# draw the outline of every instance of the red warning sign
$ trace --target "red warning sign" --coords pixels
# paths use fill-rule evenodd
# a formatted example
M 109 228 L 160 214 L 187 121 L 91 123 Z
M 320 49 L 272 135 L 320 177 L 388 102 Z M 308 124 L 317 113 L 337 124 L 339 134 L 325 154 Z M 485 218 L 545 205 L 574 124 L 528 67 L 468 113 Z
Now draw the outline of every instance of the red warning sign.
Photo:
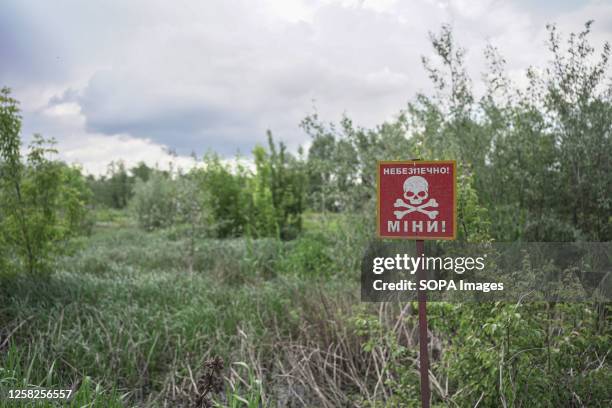
M 380 161 L 378 165 L 378 234 L 381 238 L 430 239 L 451 240 L 456 238 L 456 161 Z

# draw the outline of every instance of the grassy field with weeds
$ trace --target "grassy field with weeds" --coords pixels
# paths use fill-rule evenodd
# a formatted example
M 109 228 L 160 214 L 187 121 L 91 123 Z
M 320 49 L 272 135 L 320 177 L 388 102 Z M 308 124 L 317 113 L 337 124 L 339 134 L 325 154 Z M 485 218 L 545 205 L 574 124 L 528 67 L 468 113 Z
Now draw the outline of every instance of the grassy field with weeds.
M 612 160 L 612 85 L 610 73 L 612 46 L 601 41 L 609 30 L 594 32 L 593 19 L 566 35 L 548 20 L 575 21 L 553 12 L 542 27 L 530 26 L 528 43 L 538 44 L 537 58 L 506 59 L 502 45 L 518 46 L 494 33 L 495 45 L 459 4 L 433 14 L 468 18 L 456 27 L 446 23 L 422 38 L 388 28 L 393 18 L 407 28 L 402 15 L 359 5 L 314 7 L 308 21 L 272 17 L 248 3 L 247 36 L 225 35 L 227 23 L 204 28 L 198 10 L 150 7 L 129 30 L 114 30 L 140 7 L 80 14 L 54 7 L 53 18 L 9 6 L 19 24 L 9 24 L 7 44 L 20 52 L 0 54 L 21 74 L 0 76 L 15 84 L 0 84 L 0 407 L 272 408 L 297 407 L 409 408 L 421 405 L 419 365 L 428 354 L 431 407 L 612 407 Z M 418 303 L 389 296 L 415 294 L 403 278 L 419 269 L 440 288 L 458 285 L 460 293 L 428 291 L 428 325 L 419 354 Z M 429 84 L 411 81 L 413 73 L 380 57 L 394 48 L 393 54 L 417 51 Z M 72 59 L 84 46 L 52 47 L 82 36 L 102 60 Z M 96 46 L 100 26 L 136 49 Z M 384 228 L 396 238 L 430 239 L 425 253 L 416 253 L 414 242 L 383 240 Z M 362 32 L 373 39 L 367 21 L 384 30 L 384 45 L 351 37 Z M 337 58 L 309 64 L 321 38 Z M 323 104 L 290 126 L 314 91 Z M 20 29 L 29 40 L 48 21 L 56 23 L 40 41 L 17 41 Z M 66 390 L 69 399 L 36 399 L 29 396 L 48 390 Z M 47 59 L 21 49 L 39 43 L 52 50 Z M 62 34 L 75 21 L 87 36 Z M 213 19 L 240 15 L 215 6 Z M 605 14 L 590 6 L 573 17 Z M 212 66 L 231 75 L 197 74 Z M 393 93 L 403 101 L 396 111 L 389 110 Z M 365 301 L 367 293 L 384 295 L 380 303 Z M 220 28 L 220 47 L 206 38 Z M 456 245 L 438 240 L 438 226 Z M 38 68 L 23 71 L 31 53 Z M 194 54 L 208 58 L 203 68 L 194 63 Z M 24 399 L 8 398 L 17 390 L 26 390 Z M 338 61 L 361 66 L 335 69 Z M 387 172 L 380 162 L 397 161 Z M 282 20 L 282 30 L 265 28 Z M 356 58 L 345 53 L 357 43 Z M 290 52 L 275 63 L 276 51 Z M 428 37 L 429 51 L 417 45 Z M 373 109 L 350 109 L 349 102 Z M 347 45 L 333 39 L 341 31 Z M 479 81 L 470 79 L 480 65 Z M 196 16 L 193 25 L 182 16 Z
M 18 275 L 3 280 L 1 290 L 4 301 L 0 316 L 6 328 L 0 343 L 3 349 L 1 394 L 5 395 L 8 389 L 33 387 L 75 389 L 74 406 L 82 406 L 83 401 L 99 404 L 167 406 L 188 406 L 198 397 L 198 382 L 206 360 L 219 355 L 226 361 L 226 393 L 218 402 L 230 406 L 259 406 L 267 401 L 262 382 L 266 377 L 282 374 L 268 371 L 274 365 L 279 343 L 299 337 L 307 324 L 319 318 L 325 302 L 355 303 L 356 278 L 345 282 L 323 279 L 332 263 L 321 240 L 313 235 L 289 243 L 268 239 L 198 240 L 193 273 L 188 273 L 183 250 L 185 244 L 174 231 L 147 233 L 130 226 L 123 217 L 105 217 L 91 236 L 75 243 L 79 248 L 74 255 L 65 257 L 57 264 L 55 273 L 43 280 Z M 285 391 L 287 399 L 295 398 L 287 387 Z
M 299 239 L 287 242 L 271 239 L 198 239 L 195 259 L 186 262 L 184 240 L 175 228 L 148 233 L 135 228 L 121 213 L 104 215 L 91 236 L 75 242 L 75 253 L 58 261 L 55 271 L 45 279 L 32 279 L 26 274 L 3 278 L 0 290 L 3 297 L 0 378 L 0 393 L 5 396 L 11 388 L 73 389 L 69 407 L 180 407 L 207 406 L 203 399 L 210 398 L 214 406 L 234 407 L 341 406 L 390 407 L 418 405 L 416 306 L 412 304 L 360 304 L 357 249 L 363 245 L 363 226 L 353 221 L 308 215 L 306 232 Z M 474 304 L 467 306 L 431 302 L 429 309 L 431 320 L 432 383 L 435 406 L 465 406 L 481 398 L 491 407 L 500 398 L 513 398 L 512 406 L 524 405 L 535 391 L 548 401 L 550 387 L 564 386 L 550 406 L 558 406 L 579 391 L 581 400 L 594 403 L 588 406 L 604 406 L 611 378 L 605 356 L 610 344 L 610 327 L 595 330 L 598 316 L 582 305 L 561 305 L 552 310 L 545 305 Z M 207 367 L 215 356 L 224 360 L 214 390 L 208 391 Z M 64 406 L 49 401 L 16 406 Z M 511 384 L 516 388 L 503 390 L 503 384 Z M 581 369 L 581 375 L 567 375 Z

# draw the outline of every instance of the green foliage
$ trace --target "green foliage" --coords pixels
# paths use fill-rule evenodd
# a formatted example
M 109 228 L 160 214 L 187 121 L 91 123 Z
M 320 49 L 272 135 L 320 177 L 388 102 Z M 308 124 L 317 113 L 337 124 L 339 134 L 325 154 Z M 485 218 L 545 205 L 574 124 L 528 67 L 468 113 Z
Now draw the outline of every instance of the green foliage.
M 4 396 L 4 407 L 14 407 L 51 408 L 60 407 L 79 408 L 85 406 L 102 406 L 112 408 L 120 408 L 125 406 L 115 390 L 108 391 L 92 381 L 91 377 L 86 376 L 81 379 L 74 379 L 68 383 L 59 368 L 60 364 L 56 359 L 45 371 L 33 368 L 44 361 L 43 351 L 37 347 L 32 350 L 22 351 L 11 343 L 8 348 L 0 366 L 0 394 Z M 14 405 L 11 405 L 6 397 L 10 390 L 71 390 L 69 400 L 31 400 L 27 403 L 23 400 L 14 400 Z
M 151 231 L 163 228 L 169 228 L 169 233 L 176 239 L 186 238 L 185 243 L 177 248 L 184 260 L 189 271 L 193 273 L 197 250 L 196 239 L 209 234 L 212 229 L 207 197 L 199 185 L 196 171 L 188 174 L 179 174 L 173 179 L 168 175 L 157 171 L 150 174 L 147 181 L 137 179 L 134 189 L 134 196 L 130 203 L 131 212 L 137 220 L 139 227 L 147 231 Z
M 354 229 L 361 224 L 372 230 L 374 183 L 363 175 L 373 175 L 376 159 L 458 159 L 458 239 L 470 242 L 529 240 L 543 241 L 611 240 L 610 191 L 612 176 L 609 160 L 612 104 L 608 65 L 610 46 L 605 44 L 599 56 L 589 43 L 590 21 L 581 33 L 570 35 L 565 49 L 553 25 L 549 27 L 551 63 L 543 69 L 530 69 L 527 74 L 528 85 L 524 90 L 507 79 L 504 60 L 491 45 L 484 52 L 489 67 L 485 77 L 485 93 L 480 98 L 475 95 L 464 64 L 465 51 L 456 44 L 449 26 L 430 36 L 436 57 L 422 60 L 436 90 L 431 96 L 418 95 L 396 119 L 373 130 L 356 129 L 347 117 L 337 125 L 323 125 L 314 114 L 304 120 L 303 127 L 314 138 L 308 156 L 309 206 L 320 211 L 340 211 L 361 221 L 348 224 Z M 433 352 L 434 404 L 457 406 L 604 406 L 610 402 L 609 394 L 599 384 L 610 381 L 609 364 L 600 358 L 610 340 L 609 323 L 602 333 L 601 322 L 608 305 L 528 304 L 465 305 L 433 304 L 430 322 L 437 350 L 444 350 L 440 359 Z M 405 346 L 397 340 L 402 335 L 390 329 L 379 316 L 367 314 L 355 320 L 360 335 L 366 336 L 365 350 L 389 357 L 384 366 L 390 394 L 380 404 L 364 400 L 363 406 L 412 406 L 418 404 L 418 381 Z M 358 248 L 368 234 L 342 226 L 342 233 L 333 235 L 332 260 L 336 253 L 345 255 Z M 338 270 L 355 270 L 358 266 L 335 261 Z M 572 276 L 561 290 L 570 290 Z M 525 269 L 523 279 L 531 276 Z M 580 361 L 578 349 L 586 360 Z M 350 244 L 347 236 L 356 237 Z
M 220 406 L 314 406 L 411 407 L 419 404 L 416 304 L 359 304 L 357 280 L 362 251 L 374 233 L 375 169 L 377 159 L 458 159 L 458 239 L 469 242 L 500 240 L 610 240 L 610 147 L 611 89 L 606 82 L 609 46 L 597 57 L 588 42 L 590 22 L 582 33 L 571 35 L 565 50 L 554 27 L 549 27 L 552 62 L 545 70 L 529 70 L 527 89 L 519 89 L 506 77 L 503 59 L 493 47 L 486 48 L 485 95 L 476 97 L 464 65 L 465 51 L 456 45 L 449 26 L 430 37 L 436 56 L 423 62 L 436 90 L 432 96 L 418 95 L 397 118 L 373 129 L 361 129 L 346 117 L 337 125 L 322 125 L 315 113 L 301 124 L 313 140 L 306 161 L 272 140 L 253 151 L 254 170 L 228 164 L 212 154 L 205 157 L 203 166 L 184 174 L 164 173 L 142 164 L 129 170 L 119 162 L 110 165 L 107 176 L 87 179 L 99 207 L 93 236 L 72 241 L 89 244 L 77 253 L 56 259 L 68 238 L 88 229 L 86 205 L 89 197 L 80 171 L 48 158 L 53 152 L 41 138 L 35 138 L 25 162 L 20 156 L 18 104 L 3 89 L 0 103 L 0 268 L 22 265 L 30 271 L 49 270 L 50 261 L 57 259 L 57 268 L 48 280 L 5 274 L 1 278 L 0 389 L 37 387 L 78 389 L 73 406 L 194 406 L 202 363 L 211 355 L 221 355 L 228 363 L 226 391 L 214 398 Z M 428 302 L 433 406 L 610 406 L 610 304 L 506 303 L 454 304 Z M 540 278 L 529 259 L 517 268 L 523 284 Z M 143 232 L 131 226 L 122 209 L 128 201 Z M 575 277 L 569 274 L 559 290 L 572 291 Z M 318 213 L 308 212 L 302 233 L 302 214 L 306 205 Z
M 251 184 L 251 195 L 254 213 L 250 218 L 253 236 L 269 236 L 273 234 L 283 239 L 290 239 L 295 238 L 302 228 L 303 199 L 305 179 L 301 163 L 293 158 L 287 151 L 283 143 L 276 147 L 270 132 L 268 132 L 268 153 L 261 146 L 254 149 L 256 171 Z
M 123 210 L 119 210 L 111 208 L 105 207 L 99 207 L 92 210 L 92 215 L 95 221 L 95 226 L 104 228 L 109 227 L 126 227 L 133 224 L 132 214 Z
M 87 183 L 86 179 L 79 168 L 65 165 L 61 165 L 61 182 L 62 187 L 59 200 L 63 205 L 59 210 L 61 214 L 60 217 L 66 220 L 66 229 L 75 233 L 90 234 L 94 223 L 93 216 L 89 208 L 92 204 L 93 195 Z
M 592 330 L 596 318 L 584 304 L 569 304 L 533 303 L 528 305 L 499 303 L 456 305 L 440 302 L 428 303 L 429 327 L 431 331 L 431 359 L 432 406 L 528 406 L 547 407 L 570 406 L 608 406 L 611 397 L 605 386 L 612 378 L 608 363 L 599 356 L 607 353 L 611 333 Z M 350 320 L 356 333 L 364 339 L 362 346 L 365 352 L 386 356 L 382 374 L 389 391 L 382 402 L 364 401 L 361 406 L 409 407 L 418 405 L 420 400 L 416 345 L 410 346 L 410 337 L 404 337 L 401 326 L 415 327 L 417 309 L 407 305 L 391 327 L 380 314 L 358 310 Z
M 23 374 L 2 377 L 12 386 L 7 377 L 24 378 L 38 386 L 75 384 L 89 376 L 92 400 L 104 401 L 116 393 L 125 406 L 145 406 L 152 400 L 174 406 L 188 405 L 192 394 L 191 377 L 197 378 L 199 365 L 210 355 L 221 355 L 236 372 L 227 371 L 233 382 L 226 385 L 225 395 L 214 398 L 222 405 L 265 402 L 275 407 L 295 379 L 304 382 L 299 395 L 311 406 L 324 406 L 323 400 L 336 394 L 321 388 L 322 397 L 313 390 L 312 378 L 298 370 L 307 365 L 320 368 L 319 388 L 329 385 L 334 372 L 348 373 L 337 377 L 347 405 L 370 407 L 409 407 L 418 402 L 417 345 L 411 343 L 417 320 L 415 308 L 409 304 L 403 313 L 390 304 L 378 305 L 358 304 L 358 283 L 348 278 L 358 267 L 360 259 L 354 255 L 359 247 L 356 218 L 338 222 L 332 230 L 325 230 L 326 221 L 313 233 L 288 242 L 271 239 L 225 239 L 197 238 L 193 273 L 187 273 L 181 249 L 189 238 L 167 229 L 144 234 L 137 229 L 107 228 L 97 230 L 82 250 L 61 260 L 52 279 L 38 280 L 20 276 L 1 280 L 0 293 L 4 305 L 0 320 L 15 351 L 0 357 L 0 368 L 22 366 Z M 483 394 L 481 406 L 501 406 L 503 397 L 508 406 L 570 406 L 580 399 L 587 406 L 606 406 L 611 370 L 606 355 L 610 345 L 609 304 L 600 312 L 589 304 L 462 304 L 428 303 L 432 351 L 432 374 L 440 387 L 432 385 L 435 405 L 473 406 Z M 313 355 L 330 349 L 324 360 L 313 360 Z M 57 376 L 51 383 L 42 382 L 50 370 Z M 337 301 L 349 305 L 341 313 Z M 235 365 L 231 361 L 245 361 L 249 366 Z M 174 381 L 178 388 L 166 387 Z
M 271 177 L 270 173 L 271 171 L 266 152 L 263 147 L 257 146 L 253 151 L 257 172 L 257 176 L 249 180 L 249 187 L 250 199 L 252 206 L 248 214 L 248 234 L 251 236 L 279 236 L 277 219 L 271 187 L 269 181 Z
M 228 385 L 231 389 L 227 396 L 227 400 L 226 404 L 217 404 L 218 407 L 237 408 L 257 408 L 268 405 L 264 404 L 263 387 L 260 379 L 257 378 L 251 367 L 243 362 L 235 362 L 234 365 L 241 371 L 245 371 L 242 377 L 238 371 L 234 371 L 236 378 L 231 378 Z
M 375 316 L 362 310 L 356 313 L 354 317 L 350 318 L 350 322 L 357 335 L 365 339 L 362 345 L 363 350 L 368 353 L 380 353 L 388 355 L 388 364 L 382 368 L 381 377 L 386 379 L 384 386 L 389 389 L 389 396 L 385 403 L 368 404 L 365 400 L 362 406 L 385 407 L 403 407 L 418 406 L 420 402 L 419 374 L 414 366 L 417 356 L 416 350 L 401 344 L 397 335 L 387 327 Z
M 489 46 L 484 50 L 488 66 L 484 78 L 485 92 L 479 99 L 474 93 L 465 65 L 465 50 L 456 44 L 450 26 L 443 26 L 439 33 L 430 35 L 435 58 L 424 58 L 423 63 L 436 91 L 431 95 L 419 94 L 397 118 L 371 130 L 357 128 L 345 117 L 338 125 L 323 125 L 315 114 L 306 118 L 301 126 L 314 138 L 308 154 L 309 206 L 320 211 L 370 211 L 375 189 L 375 160 L 412 159 L 457 159 L 460 173 L 460 200 L 469 200 L 482 222 L 475 235 L 480 235 L 486 223 L 492 239 L 511 241 L 516 239 L 550 241 L 585 239 L 606 241 L 612 238 L 611 198 L 612 170 L 608 157 L 611 150 L 612 87 L 609 81 L 610 46 L 606 43 L 598 56 L 589 41 L 591 21 L 582 32 L 570 35 L 565 48 L 554 26 L 548 26 L 551 63 L 541 69 L 531 68 L 527 73 L 527 88 L 516 87 L 507 77 L 504 60 L 496 48 Z
M 140 227 L 149 231 L 154 229 L 167 227 L 173 224 L 177 215 L 178 210 L 176 197 L 177 193 L 176 183 L 169 177 L 161 173 L 154 173 L 147 182 L 137 179 L 134 189 L 134 196 L 130 203 L 132 212 L 134 213 Z
M 238 163 L 233 169 L 216 155 L 205 155 L 203 168 L 192 170 L 194 179 L 198 181 L 201 190 L 206 197 L 204 207 L 208 212 L 212 225 L 218 237 L 233 237 L 245 234 L 251 237 L 275 237 L 285 239 L 295 238 L 302 228 L 302 213 L 304 209 L 303 201 L 305 178 L 301 162 L 290 155 L 282 143 L 277 148 L 270 133 L 267 138 L 269 142 L 268 151 L 259 145 L 253 151 L 255 171 L 251 172 Z
M 252 327 L 255 344 L 265 344 L 264 336 L 271 340 L 273 321 L 283 322 L 280 331 L 291 331 L 299 322 L 287 319 L 286 313 L 294 294 L 309 289 L 296 279 L 271 281 L 263 279 L 272 256 L 279 257 L 282 251 L 275 247 L 277 240 L 256 240 L 251 250 L 245 240 L 199 240 L 195 274 L 187 274 L 178 247 L 180 243 L 169 240 L 165 231 L 156 231 L 143 235 L 138 229 L 101 230 L 89 238 L 89 245 L 77 254 L 61 259 L 53 279 L 37 280 L 22 276 L 3 279 L 0 285 L 0 299 L 4 299 L 0 323 L 7 331 L 14 351 L 0 355 L 0 384 L 6 384 L 0 392 L 20 383 L 9 381 L 9 377 L 44 387 L 55 388 L 70 387 L 89 376 L 91 387 L 90 402 L 96 398 L 100 405 L 116 391 L 122 398 L 123 406 L 144 406 L 147 398 L 154 394 L 171 406 L 194 406 L 186 401 L 192 393 L 189 369 L 196 377 L 198 367 L 211 353 L 223 355 L 226 361 L 248 361 L 248 355 L 242 354 L 237 329 Z M 246 380 L 246 385 L 235 377 L 234 390 L 228 385 L 228 401 L 257 401 L 263 378 L 243 367 L 231 364 L 236 372 Z M 241 274 L 242 282 L 223 281 L 222 276 Z M 165 387 L 166 381 L 182 384 L 186 386 L 177 391 Z M 22 367 L 19 374 L 9 375 L 5 371 L 18 366 Z M 53 382 L 43 381 L 52 370 Z M 0 346 L 7 339 L 3 334 Z
M 469 308 L 455 307 L 445 312 L 445 320 L 440 328 L 453 329 L 454 335 L 444 359 L 448 365 L 453 389 L 465 388 L 453 401 L 461 406 L 472 403 L 480 398 L 485 406 L 504 404 L 510 406 L 570 406 L 574 404 L 590 406 L 605 406 L 607 391 L 600 387 L 590 388 L 598 381 L 610 381 L 610 371 L 589 367 L 589 361 L 579 362 L 570 356 L 580 348 L 592 358 L 599 354 L 610 336 L 591 331 L 588 327 L 593 316 L 584 315 L 584 306 L 579 304 L 557 307 L 553 304 L 511 305 L 499 303 L 492 305 L 473 305 Z M 571 316 L 582 320 L 578 324 Z M 475 326 L 480 327 L 480 331 L 474 331 Z
M 404 126 L 400 121 L 384 124 L 372 130 L 356 127 L 347 116 L 342 119 L 339 126 L 332 124 L 327 126 L 321 122 L 316 114 L 305 117 L 301 125 L 303 129 L 313 139 L 308 155 L 306 170 L 308 185 L 307 197 L 312 209 L 319 211 L 342 211 L 353 212 L 371 208 L 375 198 L 376 180 L 376 166 L 378 160 L 397 160 L 416 157 L 412 154 L 416 151 L 412 142 L 406 138 Z
M 248 208 L 246 195 L 247 175 L 246 169 L 240 166 L 233 172 L 229 165 L 222 162 L 217 155 L 210 154 L 204 157 L 204 167 L 200 169 L 193 169 L 194 175 L 201 189 L 206 196 L 205 204 L 212 218 L 214 231 L 218 237 L 232 237 L 242 235 L 245 231 L 247 220 L 246 212 Z
M 78 169 L 68 167 L 62 163 L 48 158 L 57 151 L 48 146 L 53 143 L 35 135 L 24 163 L 19 152 L 21 145 L 20 132 L 21 122 L 17 101 L 11 98 L 8 88 L 3 88 L 0 94 L 0 227 L 1 242 L 15 257 L 8 261 L 21 266 L 30 273 L 42 273 L 47 272 L 54 255 L 65 249 L 62 245 L 69 238 L 87 229 L 85 204 L 89 201 L 89 193 Z
M 152 174 L 161 172 L 166 175 L 169 173 L 148 167 L 143 161 L 128 170 L 125 164 L 122 160 L 110 162 L 107 168 L 106 174 L 96 177 L 92 175 L 88 176 L 88 183 L 93 193 L 95 206 L 119 209 L 126 208 L 133 195 L 136 182 L 140 180 L 145 182 L 148 181 Z
M 105 206 L 117 209 L 121 209 L 126 207 L 132 195 L 134 181 L 129 175 L 123 161 L 118 161 L 109 163 L 106 174 L 97 179 L 90 175 L 89 182 L 94 195 L 96 204 Z
M 282 259 L 278 264 L 278 268 L 280 272 L 290 275 L 295 275 L 305 279 L 329 279 L 340 271 L 335 270 L 335 265 L 330 256 L 330 250 L 332 246 L 327 236 L 320 234 L 304 234 L 289 244 Z
M 489 232 L 490 223 L 487 209 L 480 204 L 478 194 L 473 185 L 473 176 L 465 171 L 460 176 L 458 180 L 457 206 L 458 232 L 458 239 L 467 242 L 473 242 L 478 243 L 487 242 L 491 240 Z

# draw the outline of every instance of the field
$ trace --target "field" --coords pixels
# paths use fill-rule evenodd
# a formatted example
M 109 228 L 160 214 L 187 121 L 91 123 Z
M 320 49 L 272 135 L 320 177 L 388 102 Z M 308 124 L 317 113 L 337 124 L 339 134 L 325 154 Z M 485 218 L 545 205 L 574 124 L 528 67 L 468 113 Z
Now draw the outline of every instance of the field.
M 435 177 L 416 181 L 398 180 L 383 211 L 392 211 L 410 197 L 432 197 L 423 205 L 402 212 L 414 223 L 439 216 L 431 201 L 455 219 L 456 246 L 431 240 L 433 251 L 445 250 L 466 266 L 471 248 L 488 248 L 487 273 L 514 286 L 516 297 L 492 299 L 476 293 L 471 303 L 456 297 L 428 297 L 431 406 L 437 407 L 612 407 L 612 272 L 612 137 L 612 84 L 609 69 L 612 47 L 591 45 L 591 20 L 581 30 L 563 38 L 554 24 L 546 26 L 547 63 L 522 71 L 520 82 L 498 48 L 488 44 L 483 51 L 485 66 L 479 86 L 472 85 L 464 51 L 447 23 L 429 35 L 433 53 L 421 59 L 433 92 L 408 96 L 408 103 L 381 124 L 366 129 L 347 115 L 329 124 L 315 111 L 299 122 L 308 149 L 289 147 L 268 130 L 266 144 L 257 143 L 246 157 L 232 157 L 206 150 L 208 141 L 189 134 L 194 155 L 181 161 L 169 145 L 167 156 L 191 166 L 130 163 L 114 156 L 104 172 L 90 173 L 72 162 L 60 160 L 53 140 L 39 135 L 24 139 L 20 104 L 7 86 L 0 89 L 0 407 L 319 407 L 391 408 L 420 406 L 418 304 L 410 301 L 365 302 L 362 298 L 362 263 L 372 252 L 407 254 L 414 244 L 399 240 L 396 248 L 376 237 L 377 171 L 380 160 L 456 160 L 455 204 L 444 207 Z M 533 249 L 534 255 L 517 249 L 511 257 L 497 256 L 496 245 Z M 471 269 L 473 282 L 488 277 Z M 466 272 L 444 267 L 445 276 Z M 86 114 L 78 105 L 68 110 Z
M 206 360 L 218 356 L 223 359 L 223 391 L 212 396 L 218 405 L 233 407 L 288 406 L 398 406 L 412 406 L 418 402 L 416 319 L 414 305 L 359 303 L 358 267 L 341 263 L 345 254 L 361 244 L 352 242 L 344 220 L 310 213 L 304 235 L 296 241 L 284 242 L 271 239 L 199 240 L 191 273 L 183 255 L 185 244 L 172 229 L 148 233 L 135 228 L 120 211 L 102 215 L 91 237 L 72 242 L 77 248 L 73 255 L 62 258 L 53 274 L 43 281 L 17 275 L 3 282 L 2 295 L 5 300 L 1 316 L 4 325 L 1 394 L 17 388 L 73 389 L 72 406 L 194 406 L 201 392 Z M 517 407 L 527 402 L 528 395 L 541 393 L 542 397 L 593 399 L 587 406 L 606 406 L 602 397 L 609 396 L 610 372 L 605 356 L 609 349 L 610 331 L 592 330 L 598 319 L 589 307 L 566 305 L 558 308 L 493 304 L 462 306 L 432 303 L 430 307 L 432 332 L 433 380 L 435 399 L 440 406 L 459 406 L 482 397 L 514 396 Z M 496 383 L 509 374 L 515 384 L 529 384 L 530 390 L 502 390 Z M 581 375 L 569 376 L 562 369 L 584 369 Z M 588 394 L 572 396 L 572 392 L 589 389 Z M 581 320 L 567 323 L 570 315 Z M 549 386 L 558 391 L 550 395 Z
M 353 304 L 356 280 L 346 281 L 346 290 L 340 288 L 340 282 L 309 281 L 299 277 L 289 264 L 282 266 L 285 272 L 278 272 L 278 264 L 299 254 L 299 250 L 272 240 L 204 240 L 198 243 L 198 253 L 193 272 L 189 273 L 181 252 L 182 244 L 167 232 L 145 233 L 131 226 L 120 226 L 120 221 L 103 223 L 91 237 L 75 244 L 81 247 L 74 256 L 63 258 L 50 278 L 34 283 L 26 277 L 17 276 L 2 285 L 2 295 L 8 302 L 1 312 L 4 322 L 11 322 L 9 335 L 2 344 L 7 353 L 3 373 L 2 389 L 25 387 L 29 384 L 50 388 L 78 388 L 77 378 L 84 379 L 74 399 L 87 402 L 93 392 L 98 401 L 135 401 L 174 406 L 195 396 L 194 386 L 205 360 L 212 356 L 223 356 L 227 365 L 228 385 L 237 387 L 227 398 L 229 406 L 236 406 L 240 398 L 250 400 L 254 407 L 264 396 L 260 382 L 263 369 L 274 362 L 273 350 L 279 342 L 300 336 L 305 324 L 323 310 L 318 301 L 331 301 L 326 293 L 347 294 L 338 301 Z

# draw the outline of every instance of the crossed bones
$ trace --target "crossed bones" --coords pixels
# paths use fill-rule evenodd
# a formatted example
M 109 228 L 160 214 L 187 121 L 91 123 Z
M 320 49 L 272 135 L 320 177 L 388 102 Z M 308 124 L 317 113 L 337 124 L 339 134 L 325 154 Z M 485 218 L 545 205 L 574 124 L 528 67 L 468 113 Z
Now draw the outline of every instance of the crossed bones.
M 403 201 L 402 199 L 398 198 L 394 204 L 394 207 L 398 208 L 399 207 L 408 208 L 404 211 L 393 211 L 397 219 L 402 219 L 406 215 L 413 212 L 419 212 L 428 216 L 432 220 L 436 218 L 439 212 L 436 210 L 427 210 L 424 208 L 434 207 L 434 208 L 438 207 L 438 203 L 435 199 L 431 199 L 424 203 L 418 206 L 414 206 Z

